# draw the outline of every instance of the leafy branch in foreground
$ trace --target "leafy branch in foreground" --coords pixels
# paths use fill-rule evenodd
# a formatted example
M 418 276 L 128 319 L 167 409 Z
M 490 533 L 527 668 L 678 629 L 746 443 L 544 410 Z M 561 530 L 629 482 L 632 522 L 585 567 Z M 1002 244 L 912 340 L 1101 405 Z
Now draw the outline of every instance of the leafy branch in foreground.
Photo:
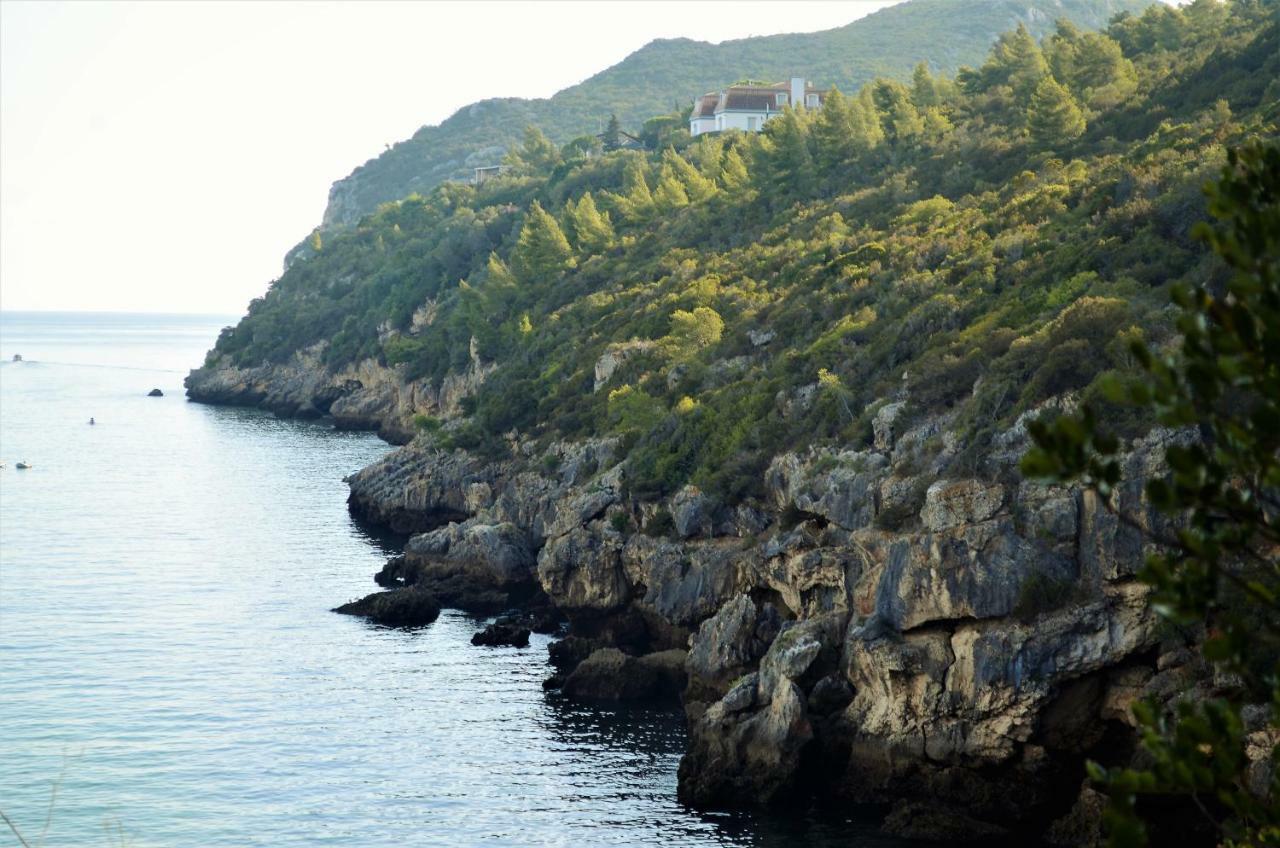
M 1280 846 L 1280 672 L 1280 264 L 1280 147 L 1257 143 L 1231 152 L 1219 181 L 1206 189 L 1215 224 L 1199 224 L 1195 235 L 1210 245 L 1232 272 L 1224 287 L 1205 284 L 1174 290 L 1182 346 L 1170 355 L 1160 355 L 1138 340 L 1130 348 L 1146 375 L 1142 382 L 1115 388 L 1114 395 L 1154 412 L 1158 421 L 1189 436 L 1165 449 L 1168 477 L 1149 481 L 1145 490 L 1152 506 L 1175 519 L 1176 535 L 1158 540 L 1163 552 L 1150 557 L 1139 577 L 1151 585 L 1154 611 L 1176 624 L 1200 629 L 1202 653 L 1227 684 L 1221 697 L 1181 703 L 1172 717 L 1150 701 L 1134 706 L 1146 758 L 1132 768 L 1108 769 L 1091 762 L 1089 775 L 1111 795 L 1105 819 L 1113 846 L 1136 846 L 1148 843 L 1142 798 L 1183 796 L 1211 821 L 1224 845 Z M 1023 470 L 1030 476 L 1083 483 L 1115 509 L 1114 491 L 1121 479 L 1119 440 L 1102 431 L 1097 414 L 1086 405 L 1078 414 L 1031 426 L 1036 446 L 1023 459 Z M 1261 780 L 1246 745 L 1270 745 L 1271 774 Z

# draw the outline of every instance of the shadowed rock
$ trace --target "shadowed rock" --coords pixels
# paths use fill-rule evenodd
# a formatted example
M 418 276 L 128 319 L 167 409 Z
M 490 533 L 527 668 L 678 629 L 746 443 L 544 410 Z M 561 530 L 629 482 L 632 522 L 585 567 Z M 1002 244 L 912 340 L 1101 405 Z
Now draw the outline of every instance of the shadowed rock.
M 376 623 L 393 627 L 412 627 L 425 625 L 435 621 L 440 612 L 440 604 L 432 594 L 418 587 L 409 587 L 375 593 L 335 608 L 334 612 L 365 617 Z
M 484 630 L 473 635 L 471 641 L 472 645 L 493 647 L 500 646 L 508 646 L 523 648 L 529 646 L 530 629 L 517 620 L 506 618 L 501 618 L 487 626 Z

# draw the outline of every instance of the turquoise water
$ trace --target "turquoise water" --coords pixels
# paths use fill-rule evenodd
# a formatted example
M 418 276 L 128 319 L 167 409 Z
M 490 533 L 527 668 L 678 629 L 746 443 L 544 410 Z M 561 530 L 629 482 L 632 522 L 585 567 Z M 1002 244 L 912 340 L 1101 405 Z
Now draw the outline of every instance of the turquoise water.
M 547 636 L 525 649 L 471 647 L 477 621 L 448 610 L 434 625 L 412 632 L 382 629 L 328 611 L 337 604 L 376 589 L 371 578 L 390 551 L 350 522 L 342 478 L 391 449 L 370 434 L 341 433 L 321 423 L 284 422 L 261 412 L 188 404 L 180 384 L 230 317 L 0 314 L 0 561 L 0 807 L 32 844 L 160 846 L 651 845 L 888 844 L 859 822 L 699 815 L 676 804 L 674 783 L 685 731 L 676 712 L 582 707 L 544 693 Z M 0 846 L 18 843 L 0 823 Z

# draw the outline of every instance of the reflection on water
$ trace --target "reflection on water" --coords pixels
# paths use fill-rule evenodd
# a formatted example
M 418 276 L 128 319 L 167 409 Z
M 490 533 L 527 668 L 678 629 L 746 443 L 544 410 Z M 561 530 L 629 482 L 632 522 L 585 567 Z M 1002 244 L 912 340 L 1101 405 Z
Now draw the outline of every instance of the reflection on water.
M 64 769 L 46 845 L 120 844 L 103 830 L 119 825 L 129 846 L 362 845 L 883 845 L 865 824 L 743 815 L 701 815 L 675 801 L 676 770 L 686 736 L 677 712 L 582 706 L 543 692 L 548 637 L 535 636 L 529 649 L 473 647 L 476 620 L 448 610 L 432 626 L 405 633 L 330 613 L 332 606 L 375 589 L 371 578 L 396 543 L 364 534 L 347 516 L 342 478 L 391 449 L 369 434 L 338 432 L 322 424 L 281 421 L 259 411 L 206 407 L 184 401 L 180 380 L 226 320 L 0 316 L 0 510 L 0 807 L 33 836 L 44 826 L 52 783 Z M 34 470 L 16 472 L 17 459 L 31 460 Z M 8 363 L 15 351 L 34 362 Z

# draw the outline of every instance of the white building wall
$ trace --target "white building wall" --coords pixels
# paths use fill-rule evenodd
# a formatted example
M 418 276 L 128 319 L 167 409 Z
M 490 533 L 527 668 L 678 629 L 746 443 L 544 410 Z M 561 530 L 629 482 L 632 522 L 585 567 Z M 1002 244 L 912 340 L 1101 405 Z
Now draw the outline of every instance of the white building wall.
M 690 131 L 691 135 L 696 136 L 702 133 L 715 131 L 716 127 L 716 121 L 714 117 L 696 117 L 690 119 Z
M 804 77 L 792 77 L 790 80 L 790 105 L 794 108 L 798 108 L 805 104 L 805 92 L 806 86 Z
M 745 131 L 752 130 L 757 131 L 763 127 L 767 116 L 766 112 L 724 112 L 717 115 L 720 130 L 737 129 Z M 748 118 L 755 118 L 754 122 L 749 121 Z

